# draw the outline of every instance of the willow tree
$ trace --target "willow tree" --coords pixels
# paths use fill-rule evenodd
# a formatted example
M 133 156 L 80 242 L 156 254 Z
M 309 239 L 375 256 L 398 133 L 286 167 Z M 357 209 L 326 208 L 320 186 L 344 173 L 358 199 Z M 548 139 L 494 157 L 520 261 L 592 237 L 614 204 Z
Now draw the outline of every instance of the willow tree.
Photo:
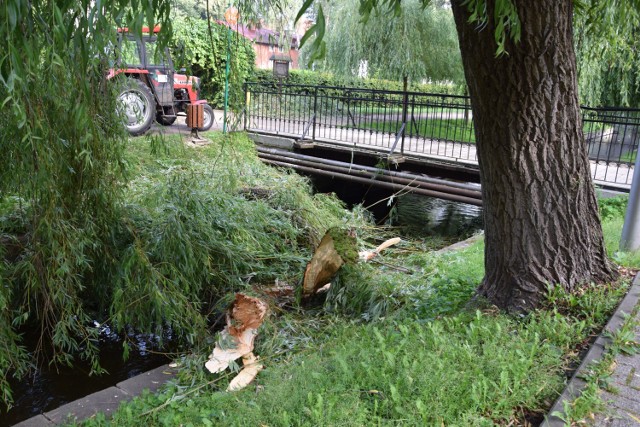
M 584 284 L 611 280 L 616 274 L 607 257 L 582 127 L 578 98 L 576 65 L 572 28 L 573 4 L 571 0 L 503 1 L 479 1 L 463 3 L 453 1 L 452 7 L 457 26 L 466 79 L 471 97 L 484 205 L 485 235 L 485 277 L 478 292 L 499 306 L 511 310 L 528 310 L 537 305 L 550 284 L 558 284 L 571 291 Z M 504 54 L 496 55 L 496 34 L 500 35 L 497 49 Z M 483 23 L 478 31 L 477 19 Z
M 485 241 L 485 276 L 477 292 L 499 307 L 511 311 L 527 311 L 537 306 L 545 294 L 549 285 L 561 285 L 570 292 L 589 282 L 604 282 L 616 277 L 616 272 L 607 257 L 583 134 L 579 106 L 572 22 L 573 0 L 452 0 L 451 6 L 456 24 L 465 75 L 471 98 L 484 207 Z M 360 11 L 366 17 L 382 7 L 398 16 L 404 3 L 400 0 L 362 0 Z
M 574 24 L 580 95 L 581 101 L 588 105 L 598 105 L 621 106 L 640 108 L 640 60 L 637 55 L 640 50 L 640 8 L 630 7 L 627 0 L 614 0 L 608 1 L 586 0 L 583 5 L 583 10 L 576 15 Z M 605 21 L 607 25 L 600 25 Z
M 3 402 L 11 402 L 7 376 L 20 376 L 33 361 L 20 344 L 18 333 L 20 327 L 28 328 L 39 338 L 36 351 L 41 357 L 38 362 L 69 364 L 76 356 L 91 360 L 97 372 L 97 328 L 92 326 L 91 300 L 95 301 L 99 292 L 87 286 L 111 255 L 109 245 L 125 180 L 125 171 L 122 154 L 126 139 L 118 116 L 113 88 L 106 83 L 105 74 L 114 58 L 116 26 L 125 25 L 140 33 L 143 23 L 161 23 L 170 34 L 169 0 L 41 0 L 7 0 L 0 3 L 0 36 L 3 46 L 0 56 L 0 101 L 3 111 L 0 122 L 0 203 L 4 208 L 14 204 L 12 218 L 3 217 L 1 233 L 9 231 L 8 235 L 0 235 L 0 309 L 0 392 Z
M 318 62 L 319 66 L 338 74 L 349 76 L 357 75 L 361 67 L 366 64 L 367 74 L 373 77 L 392 80 L 405 77 L 413 81 L 428 79 L 435 81 L 449 80 L 458 83 L 463 83 L 464 79 L 454 23 L 450 11 L 442 5 L 430 5 L 424 8 L 420 0 L 406 0 L 397 18 L 391 20 L 381 14 L 373 14 L 365 24 L 358 13 L 360 5 L 359 0 L 346 0 L 330 3 L 326 5 L 327 25 L 324 38 L 327 47 L 325 59 Z

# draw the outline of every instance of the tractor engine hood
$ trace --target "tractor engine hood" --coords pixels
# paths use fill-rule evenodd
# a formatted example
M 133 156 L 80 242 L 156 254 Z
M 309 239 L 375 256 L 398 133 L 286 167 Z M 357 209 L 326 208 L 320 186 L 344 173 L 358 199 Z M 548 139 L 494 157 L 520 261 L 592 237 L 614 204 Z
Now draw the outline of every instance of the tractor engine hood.
M 192 86 L 194 90 L 198 90 L 200 85 L 200 78 L 193 76 L 189 76 L 181 74 L 174 74 L 174 83 L 178 85 L 191 86 Z

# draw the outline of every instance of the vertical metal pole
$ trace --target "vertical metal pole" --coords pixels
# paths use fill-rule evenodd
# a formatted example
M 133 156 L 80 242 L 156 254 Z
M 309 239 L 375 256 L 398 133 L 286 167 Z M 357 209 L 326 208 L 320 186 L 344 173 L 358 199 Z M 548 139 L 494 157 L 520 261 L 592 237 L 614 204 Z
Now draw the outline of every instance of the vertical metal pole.
M 227 51 L 226 60 L 225 83 L 224 103 L 223 124 L 223 134 L 227 134 L 227 114 L 228 106 L 229 84 L 230 60 L 231 29 L 228 25 L 227 38 Z
M 313 120 L 312 127 L 312 141 L 315 141 L 316 137 L 316 133 L 317 107 L 317 103 L 318 89 L 316 86 L 314 93 L 314 106 L 312 120 Z
M 406 129 L 407 116 L 408 104 L 408 77 L 405 75 L 403 79 L 403 99 L 402 122 L 403 127 L 402 130 L 402 135 L 401 148 L 400 152 L 403 156 L 404 154 L 405 137 Z
M 636 150 L 636 159 L 634 171 L 627 209 L 620 244 L 620 251 L 635 251 L 640 249 L 640 145 Z
M 250 106 L 250 94 L 248 86 L 246 82 L 243 85 L 245 95 L 245 99 L 244 118 L 243 116 L 244 122 L 244 126 L 243 126 L 245 131 L 247 130 L 247 126 L 249 110 Z

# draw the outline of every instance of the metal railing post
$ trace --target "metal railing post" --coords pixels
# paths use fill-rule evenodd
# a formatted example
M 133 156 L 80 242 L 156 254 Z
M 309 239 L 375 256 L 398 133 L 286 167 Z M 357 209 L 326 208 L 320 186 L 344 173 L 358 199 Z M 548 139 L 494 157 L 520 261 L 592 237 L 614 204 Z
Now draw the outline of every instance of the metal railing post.
M 250 97 L 250 93 L 248 89 L 248 85 L 246 82 L 243 84 L 243 88 L 245 93 L 245 110 L 243 120 L 243 130 L 246 131 L 247 129 L 248 116 L 249 112 Z
M 312 122 L 312 141 L 315 141 L 316 137 L 316 125 L 317 109 L 317 105 L 318 87 L 315 87 L 314 94 L 314 104 Z
M 408 112 L 408 94 L 407 90 L 406 81 L 405 82 L 403 97 L 402 123 L 401 149 L 400 151 L 401 155 L 404 155 L 405 137 L 406 131 L 406 127 Z

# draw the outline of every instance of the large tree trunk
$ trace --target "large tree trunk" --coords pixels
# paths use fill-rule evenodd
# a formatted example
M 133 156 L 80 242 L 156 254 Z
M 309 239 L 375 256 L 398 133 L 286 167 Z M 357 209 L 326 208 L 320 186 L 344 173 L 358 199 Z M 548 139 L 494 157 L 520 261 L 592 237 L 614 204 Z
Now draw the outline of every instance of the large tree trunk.
M 468 21 L 469 13 L 459 0 L 453 0 L 452 6 L 457 27 L 466 78 L 470 90 L 482 187 L 485 225 L 485 278 L 477 292 L 499 307 L 512 311 L 527 311 L 538 305 L 549 284 L 559 284 L 571 291 L 584 283 L 610 281 L 616 274 L 606 255 L 583 133 L 577 94 L 576 65 L 572 34 L 572 0 L 515 0 L 522 27 L 521 41 L 517 44 L 507 41 L 508 55 L 496 56 L 494 16 L 495 0 L 486 0 L 488 21 L 484 28 Z

